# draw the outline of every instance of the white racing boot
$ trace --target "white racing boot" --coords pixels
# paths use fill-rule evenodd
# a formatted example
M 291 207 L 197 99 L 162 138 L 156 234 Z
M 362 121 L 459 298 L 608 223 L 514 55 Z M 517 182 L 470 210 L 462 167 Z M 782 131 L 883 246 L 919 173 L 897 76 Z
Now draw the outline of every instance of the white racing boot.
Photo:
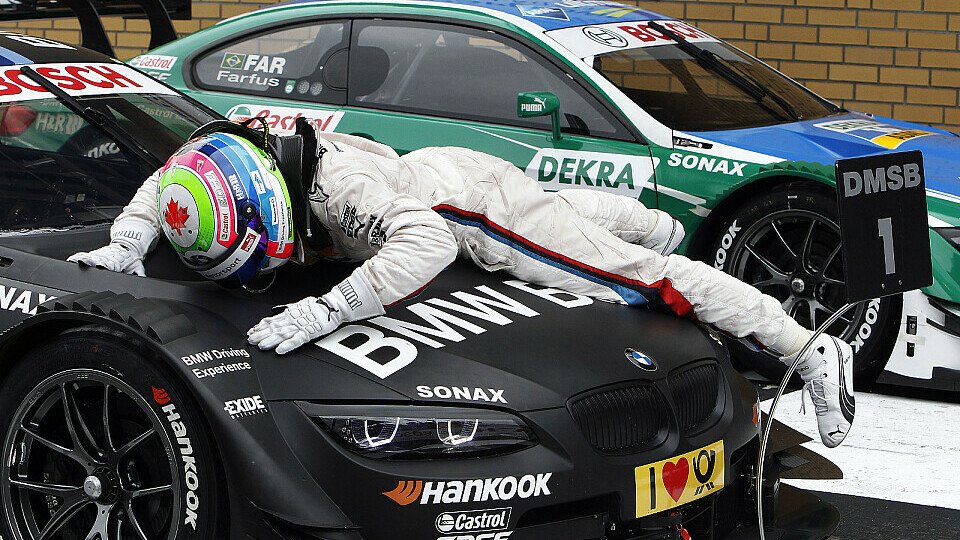
M 648 233 L 638 240 L 638 244 L 642 246 L 655 251 L 662 255 L 667 255 L 673 252 L 685 237 L 685 231 L 681 223 L 664 211 L 651 209 L 649 214 L 654 222 L 650 225 L 650 229 Z
M 805 357 L 798 365 L 797 372 L 805 382 L 803 392 L 808 393 L 816 411 L 819 430 L 823 444 L 830 448 L 840 445 L 849 431 L 854 419 L 855 405 L 853 386 L 853 353 L 851 347 L 840 339 L 822 333 L 809 348 Z M 781 361 L 790 366 L 796 359 L 796 354 L 788 357 L 782 357 Z

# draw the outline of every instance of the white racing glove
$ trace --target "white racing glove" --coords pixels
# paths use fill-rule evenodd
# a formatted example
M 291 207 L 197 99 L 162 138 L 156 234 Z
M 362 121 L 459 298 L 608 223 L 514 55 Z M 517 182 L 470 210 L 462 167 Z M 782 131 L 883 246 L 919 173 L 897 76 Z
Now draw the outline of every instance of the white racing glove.
M 155 229 L 148 224 L 137 220 L 126 220 L 115 223 L 111 230 L 111 241 L 108 245 L 89 252 L 80 252 L 70 256 L 67 261 L 95 267 L 103 268 L 112 271 L 145 276 L 143 260 L 154 244 L 158 235 Z
M 383 306 L 366 277 L 358 270 L 322 297 L 307 297 L 295 303 L 288 304 L 281 313 L 263 319 L 248 331 L 248 342 L 264 350 L 276 349 L 277 354 L 285 354 L 307 343 L 336 330 L 342 323 L 360 320 L 384 314 Z

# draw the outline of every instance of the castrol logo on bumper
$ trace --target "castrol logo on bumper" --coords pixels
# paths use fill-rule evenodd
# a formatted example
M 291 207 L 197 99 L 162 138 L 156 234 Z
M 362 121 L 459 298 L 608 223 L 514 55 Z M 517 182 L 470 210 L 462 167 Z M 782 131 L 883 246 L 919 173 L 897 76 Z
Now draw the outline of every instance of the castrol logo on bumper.
M 46 79 L 70 95 L 75 97 L 117 94 L 176 94 L 173 90 L 125 65 L 109 63 L 89 63 L 85 64 L 65 63 L 39 64 L 29 66 Z M 4 69 L 0 68 L 0 103 L 4 102 L 37 100 L 52 97 L 51 93 L 21 72 L 21 66 Z

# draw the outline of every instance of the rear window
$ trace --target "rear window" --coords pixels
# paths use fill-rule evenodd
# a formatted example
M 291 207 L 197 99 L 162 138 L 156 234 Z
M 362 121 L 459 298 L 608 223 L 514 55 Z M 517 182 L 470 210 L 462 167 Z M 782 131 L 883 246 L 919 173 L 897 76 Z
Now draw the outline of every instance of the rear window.
M 201 57 L 194 65 L 194 78 L 199 86 L 231 93 L 336 104 L 345 101 L 348 27 L 344 22 L 327 21 L 319 23 L 284 28 L 263 33 L 221 46 Z
M 0 104 L 0 233 L 75 227 L 110 222 L 117 216 L 143 182 L 153 171 L 138 159 L 127 154 L 113 139 L 53 98 Z M 195 129 L 213 117 L 181 96 L 132 95 L 79 98 L 81 104 L 113 116 L 129 135 L 156 155 L 169 155 L 179 147 Z
M 675 45 L 665 45 L 619 50 L 594 56 L 593 67 L 638 105 L 666 126 L 678 130 L 692 132 L 749 128 L 795 121 L 790 114 L 769 98 L 757 100 L 717 73 L 702 66 L 692 57 Z M 696 45 L 711 52 L 735 70 L 780 96 L 805 120 L 826 117 L 834 112 L 832 106 L 778 72 L 722 42 L 705 42 Z

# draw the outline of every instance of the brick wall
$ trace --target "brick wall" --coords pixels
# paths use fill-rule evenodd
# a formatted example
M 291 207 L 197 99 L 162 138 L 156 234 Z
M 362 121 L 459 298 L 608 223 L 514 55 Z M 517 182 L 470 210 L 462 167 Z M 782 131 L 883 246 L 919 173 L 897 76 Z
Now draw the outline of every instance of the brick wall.
M 262 0 L 228 0 L 224 1 L 192 1 L 192 20 L 174 21 L 174 25 L 180 37 L 210 26 L 226 18 L 245 13 L 265 6 L 277 4 L 278 1 Z M 149 40 L 149 25 L 145 19 L 129 19 L 121 17 L 104 17 L 103 21 L 108 36 L 113 44 L 117 57 L 121 59 L 128 59 L 146 50 Z M 18 31 L 71 43 L 80 43 L 79 23 L 73 17 L 64 19 L 24 21 L 13 23 L 0 21 L 0 29 Z
M 957 44 L 960 31 L 960 0 L 675 0 L 641 1 L 640 6 L 686 20 L 758 57 L 799 81 L 817 93 L 848 108 L 958 130 L 960 123 L 960 51 Z
M 816 92 L 848 108 L 959 130 L 960 126 L 960 58 L 960 0 L 639 0 L 638 5 L 689 21 L 755 55 L 808 86 Z M 193 3 L 194 20 L 174 22 L 181 35 L 209 26 L 222 19 L 275 3 L 270 1 L 237 0 L 233 1 Z M 148 40 L 146 21 L 113 17 L 104 21 L 119 58 L 128 58 L 143 51 Z M 72 19 L 53 21 L 27 21 L 16 24 L 0 24 L 0 28 L 18 27 L 25 32 L 76 43 L 79 39 L 78 24 Z

